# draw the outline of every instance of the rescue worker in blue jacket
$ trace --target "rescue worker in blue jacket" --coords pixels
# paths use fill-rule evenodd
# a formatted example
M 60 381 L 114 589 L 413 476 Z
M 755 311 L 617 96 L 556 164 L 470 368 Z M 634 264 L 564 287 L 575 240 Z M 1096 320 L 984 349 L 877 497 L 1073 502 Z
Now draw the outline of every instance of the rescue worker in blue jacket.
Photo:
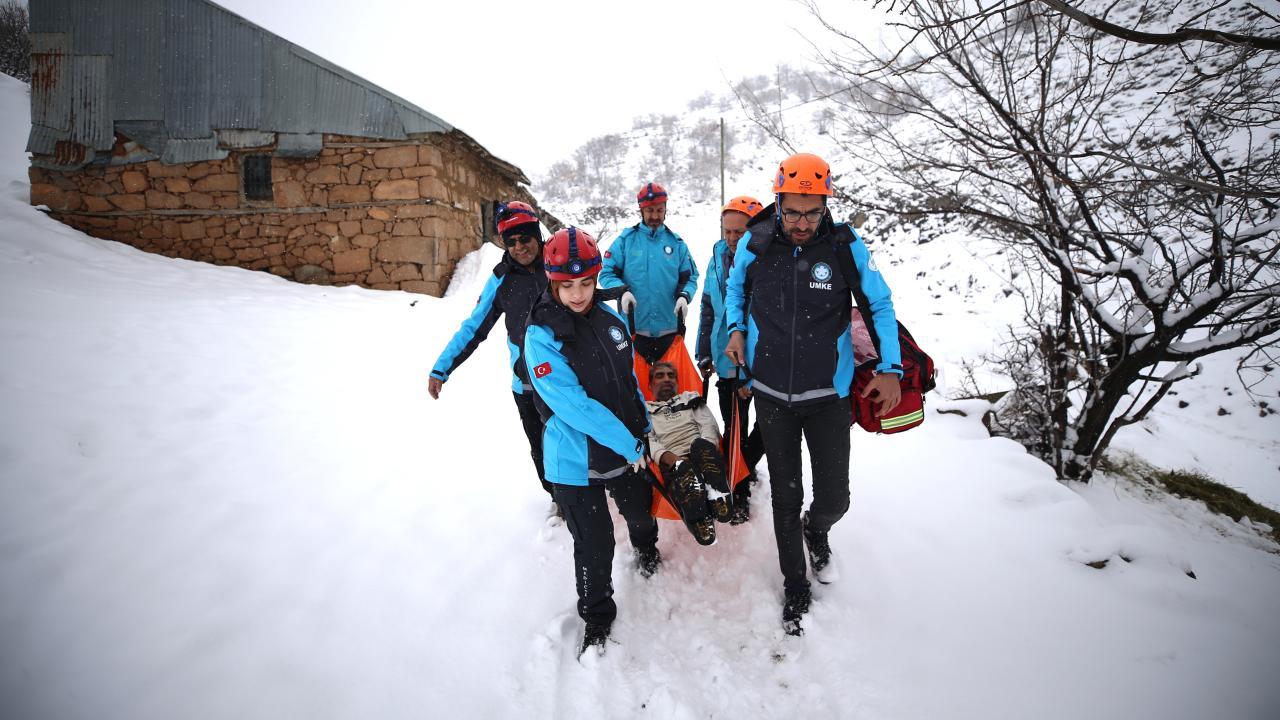
M 584 231 L 571 227 L 556 232 L 545 246 L 544 264 L 550 287 L 535 302 L 525 335 L 524 358 L 544 423 L 545 471 L 573 539 L 579 614 L 585 624 L 582 652 L 593 646 L 602 653 L 616 614 L 611 577 L 614 548 L 613 525 L 606 499 L 606 489 L 625 520 L 641 575 L 649 577 L 662 561 L 657 548 L 658 526 L 651 514 L 652 490 L 646 475 L 647 451 L 644 439 L 652 426 L 633 369 L 633 349 L 626 321 L 602 301 L 595 283 L 601 268 L 601 256 L 594 239 Z
M 877 403 L 881 416 L 899 403 L 902 368 L 896 318 L 889 288 L 862 241 L 848 225 L 834 223 L 825 203 L 832 192 L 830 167 L 820 157 L 802 153 L 784 159 L 774 180 L 775 205 L 761 212 L 738 245 L 725 294 L 730 337 L 725 353 L 736 363 L 748 367 L 770 475 L 775 534 L 785 593 L 783 620 L 787 633 L 802 634 L 800 619 L 809 610 L 811 590 L 806 571 L 806 554 L 819 583 L 835 580 L 828 532 L 848 509 L 851 403 L 849 397 L 855 368 L 850 322 L 854 300 L 864 316 L 880 357 L 876 376 L 863 393 Z M 801 461 L 801 435 L 808 447 L 812 470 L 813 500 L 802 517 L 804 498 Z
M 535 406 L 525 365 L 520 359 L 527 318 L 535 300 L 548 287 L 542 261 L 542 238 L 538 218 L 533 208 L 526 203 L 515 201 L 498 206 L 494 221 L 506 249 L 485 285 L 473 311 L 456 332 L 436 362 L 430 374 L 428 391 L 433 399 L 438 399 L 444 383 L 487 337 L 497 320 L 504 314 L 512 374 L 511 387 L 521 421 L 530 446 L 530 454 L 543 488 L 550 496 L 552 488 L 545 478 L 543 467 L 542 424 Z M 553 502 L 552 513 L 559 512 Z
M 721 239 L 715 244 L 704 278 L 696 352 L 697 364 L 705 379 L 714 372 L 719 378 L 715 384 L 722 418 L 728 435 L 736 404 L 741 452 L 754 481 L 754 470 L 764 453 L 758 425 L 749 432 L 750 390 L 741 386 L 745 374 L 724 352 L 729 336 L 725 302 L 726 286 L 739 240 L 745 235 L 748 222 L 764 208 L 761 202 L 749 196 L 737 196 L 723 206 L 721 216 Z M 745 482 L 736 487 L 732 509 L 716 507 L 718 519 L 725 511 L 730 513 L 728 520 L 736 525 L 749 519 L 750 484 Z
M 600 289 L 609 291 L 609 298 L 617 297 L 623 314 L 628 316 L 634 311 L 634 331 L 636 335 L 636 351 L 651 364 L 661 358 L 683 327 L 688 306 L 697 290 L 698 270 L 683 240 L 665 225 L 668 195 L 661 185 L 651 182 L 642 187 L 637 196 L 642 222 L 621 232 L 604 255 L 604 264 L 600 276 Z

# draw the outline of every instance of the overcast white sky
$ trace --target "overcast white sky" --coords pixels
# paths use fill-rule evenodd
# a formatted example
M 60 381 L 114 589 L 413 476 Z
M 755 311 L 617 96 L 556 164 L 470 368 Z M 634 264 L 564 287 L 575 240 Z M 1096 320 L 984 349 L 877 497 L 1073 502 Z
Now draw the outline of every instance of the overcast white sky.
M 522 167 L 531 177 L 593 136 L 630 129 L 632 117 L 653 112 L 677 112 L 704 91 L 727 91 L 726 80 L 769 72 L 780 63 L 804 67 L 815 55 L 804 37 L 818 43 L 831 42 L 803 6 L 791 0 L 686 0 L 682 2 L 645 2 L 470 0 L 411 2 L 398 0 L 214 0 L 223 6 L 416 104 L 470 134 L 497 155 Z M 842 26 L 872 32 L 880 23 L 867 0 L 824 1 L 824 11 L 842 19 Z

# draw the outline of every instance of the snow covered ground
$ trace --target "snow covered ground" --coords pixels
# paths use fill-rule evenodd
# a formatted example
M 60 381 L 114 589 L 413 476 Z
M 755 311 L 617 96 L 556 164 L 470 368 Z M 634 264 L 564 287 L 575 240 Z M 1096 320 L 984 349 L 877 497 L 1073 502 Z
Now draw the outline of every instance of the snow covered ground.
M 1077 493 L 1010 441 L 987 438 L 970 403 L 931 403 L 971 415 L 931 414 L 921 429 L 888 438 L 855 432 L 853 508 L 831 535 L 844 580 L 819 589 L 803 640 L 785 639 L 778 627 L 781 593 L 765 486 L 758 488 L 752 523 L 722 529 L 719 544 L 701 549 L 679 526 L 663 523 L 660 544 L 667 562 L 651 581 L 638 578 L 622 528 L 613 573 L 621 612 L 607 656 L 580 664 L 566 659 L 565 628 L 574 628 L 571 543 L 564 527 L 550 524 L 502 373 L 505 351 L 497 337 L 482 346 L 432 403 L 425 391 L 428 368 L 470 306 L 496 250 L 488 247 L 467 260 L 447 298 L 293 284 L 270 275 L 158 257 L 81 235 L 26 206 L 26 88 L 0 76 L 0 529 L 0 716 L 7 718 L 246 718 L 597 717 L 1114 718 L 1273 718 L 1280 709 L 1274 669 L 1280 665 L 1280 554 L 1257 536 L 1190 503 L 1155 498 L 1107 477 Z M 1280 463 L 1272 418 L 1258 418 L 1241 410 L 1198 427 L 1173 410 L 1157 415 L 1136 446 L 1223 467 L 1238 461 L 1273 472 Z M 981 298 L 941 303 L 899 288 L 898 302 L 951 373 L 960 357 L 987 349 L 1000 322 Z M 702 265 L 715 237 L 715 209 L 683 208 L 671 217 Z M 880 251 L 894 261 L 973 264 L 940 243 L 891 247 Z M 1217 375 L 1187 410 L 1219 400 Z M 982 279 L 983 293 L 999 294 L 998 282 Z

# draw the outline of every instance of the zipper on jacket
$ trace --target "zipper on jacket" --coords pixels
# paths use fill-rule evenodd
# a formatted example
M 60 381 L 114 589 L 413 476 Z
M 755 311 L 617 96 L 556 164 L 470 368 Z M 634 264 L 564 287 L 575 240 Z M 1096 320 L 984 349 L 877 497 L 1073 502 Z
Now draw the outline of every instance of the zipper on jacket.
M 789 367 L 788 402 L 790 406 L 790 399 L 794 392 L 795 364 L 795 351 L 797 316 L 798 300 L 798 264 L 795 260 L 800 256 L 801 246 L 797 246 L 793 249 L 792 258 L 793 292 L 791 322 L 791 335 Z

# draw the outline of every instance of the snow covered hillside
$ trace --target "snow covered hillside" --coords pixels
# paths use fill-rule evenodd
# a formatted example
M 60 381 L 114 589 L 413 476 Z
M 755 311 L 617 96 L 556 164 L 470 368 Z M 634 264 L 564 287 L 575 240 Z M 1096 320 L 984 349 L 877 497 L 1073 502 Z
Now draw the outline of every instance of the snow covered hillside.
M 974 412 L 981 404 L 935 402 L 926 424 L 892 438 L 855 434 L 853 508 L 831 535 L 845 580 L 818 590 L 806 637 L 786 640 L 779 627 L 780 583 L 764 483 L 749 524 L 722 528 L 718 545 L 701 549 L 680 527 L 663 522 L 660 545 L 668 562 L 651 581 L 638 578 L 622 528 L 613 574 L 621 613 L 605 658 L 568 661 L 564 627 L 574 627 L 571 543 L 564 527 L 549 523 L 503 374 L 505 348 L 492 337 L 431 402 L 425 391 L 428 368 L 467 311 L 497 251 L 485 247 L 458 270 L 448 298 L 293 284 L 270 275 L 148 255 L 62 227 L 26 204 L 27 89 L 0 76 L 0 543 L 0 716 L 18 718 L 248 718 L 597 717 L 1122 718 L 1270 718 L 1280 706 L 1273 670 L 1280 661 L 1280 559 L 1275 546 L 1241 525 L 1105 478 L 1076 493 L 1011 441 L 988 438 Z M 890 260 L 901 306 L 938 355 L 957 358 L 991 344 L 999 286 L 987 279 L 964 280 L 980 263 L 937 242 L 918 246 L 902 240 L 877 246 Z M 1280 454 L 1237 414 L 1202 431 L 1244 457 L 1248 445 L 1274 469 Z M 671 225 L 688 237 L 701 264 L 715 236 L 715 208 L 679 206 Z M 967 295 L 936 300 L 902 286 L 926 262 L 935 287 L 970 287 Z

